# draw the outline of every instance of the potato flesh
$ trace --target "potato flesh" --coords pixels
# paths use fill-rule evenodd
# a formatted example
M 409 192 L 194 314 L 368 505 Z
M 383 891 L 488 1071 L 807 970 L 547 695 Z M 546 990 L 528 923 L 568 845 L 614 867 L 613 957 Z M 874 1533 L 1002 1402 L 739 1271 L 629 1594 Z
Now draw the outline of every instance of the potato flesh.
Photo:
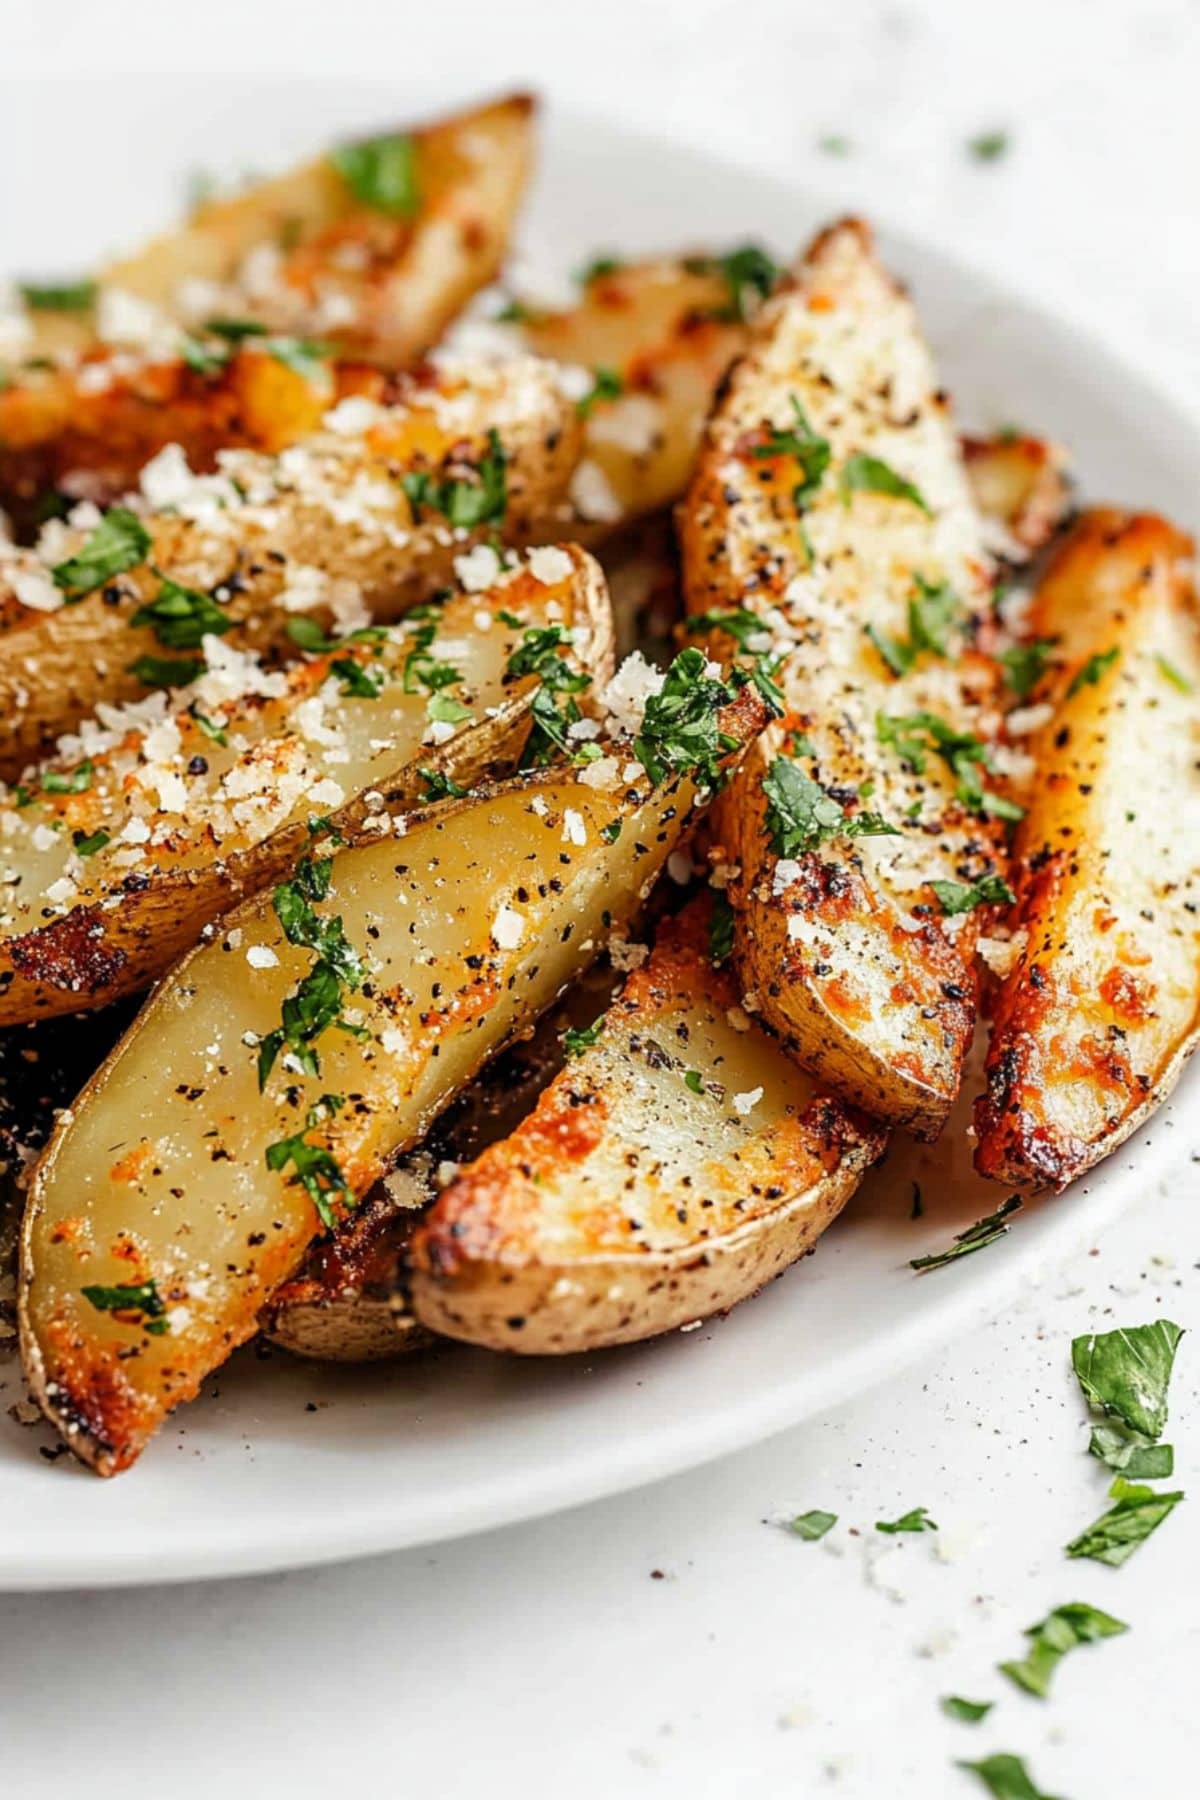
M 134 1028 L 61 1126 L 35 1180 L 25 1224 L 21 1329 L 27 1372 L 70 1443 L 104 1474 L 128 1465 L 171 1407 L 194 1394 L 202 1377 L 253 1331 L 263 1302 L 296 1268 L 320 1225 L 304 1190 L 264 1166 L 266 1146 L 303 1130 L 306 1109 L 324 1092 L 347 1095 L 349 1104 L 318 1131 L 357 1194 L 366 1192 L 388 1156 L 417 1140 L 443 1105 L 524 1020 L 537 1014 L 602 945 L 609 926 L 626 918 L 683 830 L 689 795 L 677 782 L 635 806 L 566 777 L 546 778 L 438 810 L 401 837 L 339 853 L 325 913 L 343 917 L 347 938 L 369 959 L 371 992 L 348 1001 L 373 1036 L 369 1060 L 360 1041 L 331 1029 L 320 1039 L 321 1078 L 300 1080 L 294 1105 L 280 1069 L 259 1095 L 253 1041 L 279 1024 L 281 999 L 314 962 L 311 953 L 286 943 L 267 897 L 246 904 L 217 941 L 194 952 L 158 990 Z M 169 1332 L 159 1337 L 92 1307 L 79 1291 L 86 1285 L 123 1285 L 151 1278 L 168 1304 Z M 525 920 L 524 948 L 498 949 L 491 932 L 505 905 Z M 577 849 L 563 837 L 567 806 L 583 821 L 587 844 Z M 602 843 L 599 829 L 621 816 L 625 825 L 615 846 Z M 270 968 L 254 968 L 248 954 L 261 948 L 279 958 Z
M 1085 518 L 1046 575 L 1029 618 L 1033 636 L 1058 638 L 1062 660 L 1033 699 L 1056 707 L 1030 747 L 1039 771 L 1015 845 L 1023 952 L 1000 990 L 988 1060 L 989 1096 L 977 1104 L 977 1167 L 1001 1181 L 1061 1187 L 1113 1148 L 1166 1093 L 1200 1027 L 1200 611 L 1182 564 L 1190 543 L 1160 519 L 1101 513 Z M 1119 656 L 1071 695 L 1066 691 L 1091 658 L 1116 649 Z
M 858 1104 L 935 1136 L 955 1095 L 973 1022 L 972 919 L 943 921 L 927 885 L 932 879 L 970 882 L 998 867 L 997 831 L 960 804 L 955 772 L 933 751 L 918 775 L 878 735 L 877 717 L 930 712 L 957 730 L 988 739 L 997 727 L 995 667 L 971 646 L 990 615 L 990 572 L 959 449 L 910 303 L 880 267 L 864 227 L 851 220 L 822 235 L 797 272 L 796 284 L 767 303 L 712 421 L 682 518 L 685 582 L 690 613 L 746 607 L 776 621 L 780 647 L 793 649 L 780 678 L 789 714 L 756 745 L 717 811 L 714 826 L 742 875 L 731 891 L 742 921 L 737 950 L 746 985 L 797 1056 Z M 828 789 L 851 793 L 871 782 L 869 806 L 897 828 L 897 835 L 828 841 L 803 859 L 800 879 L 784 881 L 764 827 L 763 775 L 794 727 L 817 749 L 803 769 Z M 917 578 L 951 587 L 962 608 L 943 657 L 924 652 L 897 678 L 866 632 L 907 643 Z M 831 449 L 830 467 L 800 516 L 793 491 L 803 472 L 794 455 L 757 456 L 768 426 L 785 433 L 797 426 L 792 400 Z M 865 454 L 914 485 L 929 509 L 886 493 L 839 491 L 849 459 Z

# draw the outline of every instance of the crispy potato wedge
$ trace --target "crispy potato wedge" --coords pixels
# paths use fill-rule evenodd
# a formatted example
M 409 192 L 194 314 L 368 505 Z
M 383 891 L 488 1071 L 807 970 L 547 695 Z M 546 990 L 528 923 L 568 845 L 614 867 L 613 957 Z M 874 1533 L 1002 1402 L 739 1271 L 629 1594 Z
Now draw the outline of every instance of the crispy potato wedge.
M 123 715 L 112 730 L 93 723 L 78 736 L 73 761 L 38 765 L 0 812 L 5 857 L 0 873 L 0 1028 L 107 1002 L 149 984 L 240 898 L 285 877 L 309 843 L 307 820 L 325 815 L 348 836 L 367 818 L 416 804 L 447 783 L 469 784 L 520 754 L 541 682 L 536 671 L 508 672 L 531 632 L 563 639 L 556 653 L 576 675 L 602 688 L 612 674 L 612 617 L 599 568 L 581 549 L 540 548 L 502 572 L 494 551 L 482 546 L 460 563 L 475 584 L 410 622 L 346 641 L 321 657 L 262 676 L 256 693 L 222 704 L 223 676 L 198 683 L 191 709 L 168 714 L 166 694 L 156 696 L 137 730 Z
M 168 449 L 143 473 L 142 538 L 114 573 L 96 578 L 95 531 L 48 527 L 36 551 L 0 546 L 0 775 L 11 777 L 98 706 L 141 698 L 150 686 L 183 685 L 199 671 L 197 656 L 215 631 L 217 659 L 225 646 L 295 654 L 288 631 L 297 607 L 325 625 L 340 611 L 392 620 L 446 583 L 456 554 L 497 531 L 510 540 L 528 537 L 558 505 L 575 461 L 577 421 L 549 366 L 527 359 L 505 365 L 450 365 L 402 379 L 396 403 L 382 408 L 363 398 L 349 399 L 327 418 L 326 429 L 274 458 L 249 451 L 223 452 L 217 476 L 193 477 L 178 453 Z M 191 601 L 167 600 L 164 579 L 189 589 Z M 166 619 L 151 609 L 165 605 L 176 610 Z
M 694 816 L 701 764 L 669 770 L 656 782 L 624 777 L 617 754 L 585 767 L 531 775 L 400 820 L 397 832 L 303 864 L 303 879 L 242 904 L 212 941 L 195 949 L 161 983 L 126 1037 L 60 1124 L 34 1176 L 23 1229 L 20 1305 L 23 1364 L 34 1394 L 74 1451 L 104 1475 L 130 1465 L 171 1408 L 195 1394 L 204 1376 L 253 1332 L 268 1297 L 295 1274 L 312 1239 L 368 1192 L 389 1159 L 418 1141 L 450 1098 L 587 963 L 628 919 Z M 765 714 L 750 688 L 710 717 L 715 738 L 740 747 Z M 596 785 L 603 761 L 617 768 L 618 788 Z
M 988 534 L 989 547 L 1010 562 L 1020 562 L 1042 549 L 1065 522 L 1073 506 L 1067 456 L 1060 446 L 1035 437 L 1014 433 L 1001 433 L 988 438 L 965 437 L 962 442 L 968 480 L 977 509 L 994 528 Z
M 765 304 L 715 409 L 681 520 L 685 591 L 694 630 L 748 609 L 764 622 L 764 641 L 789 658 L 778 676 L 789 712 L 753 748 L 712 823 L 739 875 L 729 890 L 739 915 L 735 954 L 743 980 L 788 1048 L 839 1095 L 923 1136 L 937 1136 L 957 1090 L 974 1023 L 973 912 L 944 917 L 932 880 L 968 886 L 999 873 L 1001 846 L 980 772 L 997 725 L 995 665 L 980 649 L 990 625 L 991 572 L 951 422 L 910 302 L 878 262 L 867 227 L 851 219 L 821 234 L 784 290 Z M 787 780 L 796 807 L 768 806 L 767 788 Z M 894 834 L 860 836 L 869 810 Z
M 1102 510 L 1087 514 L 1066 540 L 1037 590 L 1029 624 L 1033 636 L 1058 642 L 1054 661 L 1032 703 L 1052 709 L 1031 744 L 1038 772 L 1015 846 L 1019 956 L 998 991 L 987 1065 L 988 1092 L 976 1105 L 977 1168 L 1007 1184 L 1064 1187 L 1129 1137 L 1169 1092 L 1200 1035 L 1200 612 L 1190 574 L 1191 541 L 1161 518 Z
M 98 272 L 95 305 L 67 311 L 42 306 L 30 314 L 32 356 L 56 356 L 85 349 L 97 340 L 140 348 L 175 321 L 191 326 L 214 316 L 257 322 L 275 331 L 339 343 L 396 368 L 429 348 L 470 295 L 493 278 L 503 258 L 530 167 L 534 101 L 519 93 L 424 127 L 394 132 L 331 153 L 235 196 L 203 204 L 183 226 Z
M 736 1304 L 810 1249 L 884 1148 L 886 1132 L 821 1094 L 765 1032 L 738 1009 L 733 977 L 711 965 L 707 898 L 663 925 L 648 963 L 630 975 L 592 1044 L 564 1067 L 526 1122 L 457 1175 L 418 1226 L 411 1247 L 411 1307 L 418 1320 L 437 1333 L 494 1348 L 538 1355 L 588 1350 L 657 1335 Z

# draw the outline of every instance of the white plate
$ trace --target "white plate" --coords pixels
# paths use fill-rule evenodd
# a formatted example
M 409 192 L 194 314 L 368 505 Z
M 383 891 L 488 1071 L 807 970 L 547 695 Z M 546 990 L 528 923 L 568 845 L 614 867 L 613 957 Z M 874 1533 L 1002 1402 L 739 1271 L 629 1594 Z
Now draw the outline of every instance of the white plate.
M 947 1270 L 915 1278 L 906 1263 L 995 1207 L 1003 1194 L 973 1178 L 962 1133 L 935 1152 L 898 1148 L 809 1260 L 728 1318 L 667 1340 L 586 1359 L 529 1362 L 452 1349 L 383 1371 L 335 1371 L 242 1352 L 164 1432 L 134 1471 L 111 1483 L 39 1454 L 50 1434 L 0 1418 L 0 1585 L 9 1589 L 172 1580 L 308 1564 L 453 1536 L 568 1506 L 656 1478 L 766 1436 L 864 1388 L 999 1309 L 1020 1285 L 1157 1183 L 1191 1146 L 1200 1088 L 1195 1069 L 1171 1106 L 1079 1189 L 1023 1211 L 1007 1239 Z M 187 169 L 274 166 L 336 134 L 400 120 L 427 98 L 363 87 L 145 79 L 64 91 L 27 83 L 0 93 L 0 168 L 36 170 L 36 180 L 6 183 L 0 202 L 0 245 L 18 273 L 68 273 L 173 215 Z M 884 251 L 913 286 L 963 420 L 983 427 L 1014 419 L 1069 443 L 1086 493 L 1160 508 L 1193 525 L 1200 440 L 1195 426 L 1143 377 L 1069 324 L 920 244 L 884 233 Z M 734 242 L 755 235 L 787 253 L 829 214 L 818 197 L 677 146 L 576 119 L 552 118 L 544 134 L 541 180 L 524 239 L 568 269 L 600 247 L 632 251 Z M 909 1219 L 912 1179 L 921 1180 L 927 1211 L 920 1224 Z M 0 1372 L 5 1407 L 21 1393 L 15 1363 Z

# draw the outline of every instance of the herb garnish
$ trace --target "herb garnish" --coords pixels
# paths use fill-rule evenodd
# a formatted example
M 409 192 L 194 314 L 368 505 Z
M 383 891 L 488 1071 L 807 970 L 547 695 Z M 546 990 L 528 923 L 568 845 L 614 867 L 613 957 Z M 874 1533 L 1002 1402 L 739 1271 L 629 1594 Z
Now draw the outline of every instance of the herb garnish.
M 105 847 L 111 840 L 111 834 L 103 828 L 89 834 L 81 830 L 73 831 L 72 840 L 76 853 L 82 857 L 90 857 Z
M 1075 1602 L 1057 1608 L 1038 1624 L 1026 1630 L 1025 1635 L 1032 1640 L 1028 1654 L 1021 1660 L 1001 1663 L 998 1668 L 1025 1691 L 1039 1698 L 1047 1697 L 1051 1677 L 1064 1655 L 1079 1645 L 1122 1634 L 1129 1629 L 1127 1625 L 1108 1614 L 1085 1603 Z
M 332 858 L 303 857 L 290 881 L 276 886 L 271 903 L 288 942 L 315 950 L 317 961 L 282 1006 L 282 1025 L 260 1040 L 258 1060 L 259 1088 L 263 1089 L 280 1052 L 286 1047 L 296 1066 L 305 1073 L 319 1075 L 321 1066 L 313 1043 L 327 1027 L 334 1026 L 360 1036 L 363 1028 L 350 1025 L 342 1016 L 344 992 L 358 990 L 365 972 L 358 953 L 345 937 L 342 917 L 321 918 L 313 907 L 328 896 L 332 875 Z
M 574 278 L 579 285 L 586 288 L 597 279 L 616 273 L 624 266 L 621 260 L 612 253 L 601 253 L 591 259 L 577 271 Z
M 488 448 L 477 466 L 478 481 L 455 477 L 440 481 L 428 471 L 412 471 L 401 477 L 401 486 L 414 512 L 419 508 L 440 512 L 457 528 L 470 529 L 504 517 L 507 506 L 506 466 L 508 458 L 497 430 L 493 427 L 487 432 Z
M 377 700 L 386 681 L 386 672 L 378 666 L 365 665 L 351 657 L 338 657 L 330 665 L 331 673 L 341 680 L 340 692 L 342 696 Z
M 84 279 L 73 283 L 52 284 L 24 283 L 18 284 L 18 290 L 27 306 L 34 310 L 85 311 L 94 304 L 97 285 L 93 280 Z
M 1009 1753 L 996 1753 L 978 1762 L 960 1761 L 957 1766 L 976 1774 L 995 1800 L 1053 1800 L 1035 1786 L 1020 1758 Z
M 1163 1493 L 1146 1486 L 1132 1483 L 1119 1474 L 1108 1491 L 1116 1504 L 1065 1547 L 1067 1556 L 1089 1558 L 1115 1567 L 1121 1566 L 1185 1496 L 1182 1491 Z
M 878 1532 L 891 1535 L 903 1533 L 920 1533 L 926 1531 L 938 1531 L 938 1526 L 928 1515 L 928 1509 L 923 1506 L 917 1506 L 893 1521 L 877 1521 L 875 1527 Z
M 724 321 L 746 321 L 761 301 L 769 296 L 779 279 L 781 270 L 767 252 L 751 242 L 718 257 L 688 257 L 683 265 L 690 274 L 719 274 L 726 282 L 729 292 L 729 302 L 712 315 Z
M 198 679 L 205 672 L 206 664 L 202 659 L 181 659 L 163 658 L 147 655 L 128 665 L 128 670 L 147 687 L 162 687 L 185 686 Z
M 1008 1232 L 1007 1219 L 1024 1204 L 1019 1195 L 1008 1197 L 997 1211 L 984 1217 L 955 1238 L 951 1248 L 910 1260 L 910 1267 L 920 1272 L 937 1269 L 987 1246 Z
M 966 884 L 951 880 L 932 880 L 929 884 L 936 896 L 944 916 L 956 916 L 984 904 L 1008 905 L 1015 902 L 1016 896 L 1010 886 L 999 875 L 987 874 L 976 883 Z
M 762 778 L 762 788 L 768 802 L 764 821 L 776 856 L 792 858 L 808 853 L 827 841 L 877 835 L 898 835 L 897 829 L 875 812 L 861 811 L 850 814 L 814 780 L 803 772 L 790 757 L 782 756 L 774 760 Z
M 949 653 L 951 631 L 963 614 L 962 602 L 947 583 L 931 583 L 918 573 L 914 579 L 916 591 L 908 603 L 908 640 L 895 638 L 872 625 L 865 626 L 865 634 L 895 676 L 900 677 L 910 672 L 923 651 L 945 658 Z
M 1120 657 L 1121 651 L 1119 646 L 1113 646 L 1106 651 L 1093 654 L 1078 670 L 1068 686 L 1066 697 L 1070 699 L 1080 692 L 1086 685 L 1096 686 L 1107 671 Z
M 435 657 L 430 649 L 437 637 L 438 623 L 435 618 L 418 620 L 415 630 L 410 630 L 411 647 L 405 658 L 402 671 L 402 685 L 405 693 L 412 694 L 422 688 L 432 694 L 461 682 L 463 678 L 461 671 L 453 665 Z
M 77 602 L 118 575 L 144 562 L 151 548 L 151 536 L 137 516 L 125 508 L 112 506 L 75 555 L 54 567 L 51 572 L 55 584 L 63 593 L 67 603 Z
M 708 943 L 709 957 L 714 967 L 720 968 L 726 963 L 732 952 L 734 941 L 734 912 L 727 895 L 722 891 L 716 891 L 713 895 L 708 928 Z
M 311 385 L 326 384 L 330 381 L 329 359 L 336 354 L 335 346 L 321 341 L 282 336 L 270 338 L 264 346 L 270 356 Z
M 1008 820 L 1017 820 L 1023 816 L 1023 809 L 1015 803 L 983 787 L 980 768 L 990 771 L 992 767 L 989 747 L 973 733 L 957 731 L 944 720 L 930 712 L 916 712 L 906 715 L 889 715 L 879 711 L 876 716 L 877 739 L 881 745 L 893 747 L 901 759 L 918 775 L 925 773 L 928 752 L 938 754 L 949 766 L 956 779 L 956 796 L 969 810 Z
M 983 1720 L 994 1706 L 994 1702 L 973 1701 L 957 1695 L 946 1695 L 941 1698 L 941 1709 L 946 1716 L 967 1723 L 977 1723 Z
M 703 1093 L 703 1079 L 699 1070 L 689 1069 L 684 1072 L 684 1082 L 690 1091 L 698 1095 Z
M 583 1028 L 569 1028 L 562 1033 L 560 1040 L 564 1054 L 568 1060 L 577 1059 L 597 1044 L 603 1030 L 604 1020 L 601 1016 L 591 1026 Z
M 1100 1424 L 1092 1428 L 1088 1447 L 1089 1453 L 1110 1469 L 1132 1480 L 1140 1481 L 1170 1478 L 1174 1471 L 1174 1454 L 1172 1445 L 1152 1443 L 1141 1435 L 1119 1426 Z
M 213 720 L 198 710 L 198 705 L 194 704 L 188 708 L 189 716 L 193 719 L 199 729 L 207 738 L 221 746 L 227 746 L 229 740 L 227 731 Z
M 812 1509 L 788 1521 L 785 1528 L 806 1541 L 817 1541 L 825 1536 L 832 1527 L 837 1523 L 838 1515 L 819 1509 Z
M 519 765 L 523 768 L 545 766 L 557 751 L 565 753 L 570 749 L 569 727 L 582 717 L 574 696 L 591 686 L 591 676 L 571 668 L 559 653 L 561 647 L 570 645 L 570 634 L 560 625 L 526 628 L 520 643 L 510 656 L 505 669 L 505 680 L 516 680 L 534 674 L 540 683 L 532 699 L 532 724 Z
M 1159 1319 L 1150 1324 L 1075 1338 L 1072 1343 L 1072 1366 L 1089 1404 L 1117 1419 L 1130 1430 L 1153 1440 L 1160 1436 L 1167 1420 L 1167 1393 L 1182 1329 L 1169 1320 Z
M 156 598 L 138 608 L 131 617 L 131 626 L 150 625 L 159 644 L 171 649 L 199 649 L 205 635 L 223 635 L 231 629 L 232 622 L 227 613 L 206 593 L 177 584 L 156 568 L 151 568 L 162 584 Z
M 855 493 L 866 492 L 909 501 L 928 516 L 932 516 L 930 507 L 917 487 L 902 476 L 885 461 L 865 453 L 857 453 L 846 460 L 840 472 L 838 485 L 843 504 L 848 507 Z
M 82 760 L 70 773 L 49 769 L 41 777 L 41 787 L 44 793 L 77 794 L 90 790 L 94 772 L 94 766 L 91 758 Z
M 159 1293 L 155 1279 L 151 1279 L 139 1284 L 91 1285 L 81 1288 L 82 1294 L 97 1311 L 113 1313 L 124 1322 L 142 1325 L 151 1334 L 162 1335 L 170 1331 L 166 1314 L 167 1308 Z M 126 1313 L 138 1315 L 129 1319 L 122 1317 Z
M 669 667 L 660 692 L 647 700 L 640 731 L 633 744 L 634 754 L 654 784 L 661 783 L 671 772 L 687 772 L 711 788 L 720 781 L 719 758 L 723 751 L 734 746 L 719 733 L 718 710 L 733 701 L 730 687 L 706 674 L 707 660 L 699 649 L 690 647 L 680 652 Z
M 332 1202 L 340 1198 L 346 1205 L 353 1205 L 354 1197 L 341 1167 L 329 1149 L 310 1144 L 302 1132 L 270 1144 L 265 1151 L 266 1167 L 277 1172 L 283 1171 L 290 1163 L 295 1170 L 288 1185 L 300 1185 L 307 1192 L 322 1223 L 329 1230 L 338 1223 Z M 313 1130 L 342 1108 L 344 1097 L 325 1093 L 307 1112 L 304 1131 Z
M 1191 680 L 1167 657 L 1158 652 L 1155 659 L 1158 669 L 1167 681 L 1181 693 L 1189 695 L 1195 692 L 1195 683 Z
M 216 336 L 231 344 L 239 344 L 245 339 L 263 337 L 267 336 L 267 327 L 259 321 L 250 319 L 222 318 L 218 317 L 206 320 L 203 329 L 208 333 Z
M 793 487 L 792 498 L 798 512 L 803 512 L 820 486 L 828 468 L 832 452 L 830 443 L 813 430 L 797 397 L 793 393 L 790 397 L 796 423 L 790 428 L 770 427 L 764 441 L 752 447 L 755 458 L 795 457 L 800 466 L 802 479 Z
M 616 399 L 620 397 L 624 390 L 623 380 L 619 372 L 611 367 L 599 366 L 593 370 L 593 386 L 576 404 L 577 413 L 583 418 L 588 417 L 597 403 Z
M 982 162 L 990 162 L 1000 159 L 1009 151 L 1010 139 L 1008 132 L 1004 130 L 994 130 L 976 135 L 967 141 L 967 149 L 974 160 Z
M 421 200 L 416 167 L 416 146 L 412 137 L 399 132 L 335 148 L 328 159 L 362 205 L 393 217 L 412 218 L 418 212 Z
M 998 659 L 1003 669 L 1006 686 L 1020 698 L 1025 699 L 1041 679 L 1051 659 L 1057 640 L 1048 638 L 1039 638 L 1009 648 L 1001 652 Z
M 422 798 L 427 801 L 433 801 L 445 798 L 459 798 L 464 796 L 467 790 L 442 771 L 430 768 L 420 768 L 418 771 L 425 788 Z

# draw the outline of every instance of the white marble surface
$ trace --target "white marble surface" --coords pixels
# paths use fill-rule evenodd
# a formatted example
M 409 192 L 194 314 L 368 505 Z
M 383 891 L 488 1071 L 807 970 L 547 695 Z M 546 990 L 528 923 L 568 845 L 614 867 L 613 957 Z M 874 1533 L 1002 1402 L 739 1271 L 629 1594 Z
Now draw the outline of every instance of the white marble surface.
M 1185 1505 L 1122 1572 L 1063 1560 L 1060 1546 L 1103 1507 L 1067 1355 L 1071 1335 L 1166 1312 L 1185 1325 L 1198 1322 L 1194 1164 L 1177 1182 L 1028 1294 L 1012 1314 L 878 1392 L 756 1450 L 638 1494 L 457 1545 L 313 1573 L 143 1593 L 0 1598 L 0 1697 L 5 1789 L 24 1800 L 169 1789 L 174 1797 L 350 1790 L 400 1795 L 716 1796 L 738 1780 L 760 1793 L 920 1800 L 976 1791 L 952 1761 L 1004 1748 L 1024 1754 L 1044 1790 L 1074 1800 L 1185 1795 L 1195 1785 L 1200 1511 Z M 823 185 L 839 202 L 881 211 L 1070 306 L 1200 405 L 1195 188 L 1200 161 L 1200 9 L 1185 0 L 871 5 L 782 0 L 484 6 L 207 2 L 187 12 L 141 0 L 10 4 L 4 9 L 4 74 L 59 72 L 68 130 L 71 81 L 144 68 L 419 74 L 461 94 L 525 80 L 569 103 L 667 129 Z M 1129 1622 L 1129 1636 L 1074 1655 L 1045 1705 L 1018 1695 L 993 1668 L 1050 1607 L 1081 1598 Z M 1196 1486 L 1200 1449 L 1200 1359 L 1187 1341 L 1172 1395 L 1178 1486 Z M 783 1508 L 835 1510 L 842 1523 L 824 1544 L 807 1545 L 764 1522 Z M 941 1533 L 886 1541 L 872 1522 L 924 1503 Z M 937 1698 L 950 1691 L 1000 1702 L 979 1728 L 942 1719 Z M 1011 131 L 1011 154 L 981 167 L 963 152 L 966 138 L 996 125 Z M 828 131 L 853 140 L 841 160 L 816 148 Z

